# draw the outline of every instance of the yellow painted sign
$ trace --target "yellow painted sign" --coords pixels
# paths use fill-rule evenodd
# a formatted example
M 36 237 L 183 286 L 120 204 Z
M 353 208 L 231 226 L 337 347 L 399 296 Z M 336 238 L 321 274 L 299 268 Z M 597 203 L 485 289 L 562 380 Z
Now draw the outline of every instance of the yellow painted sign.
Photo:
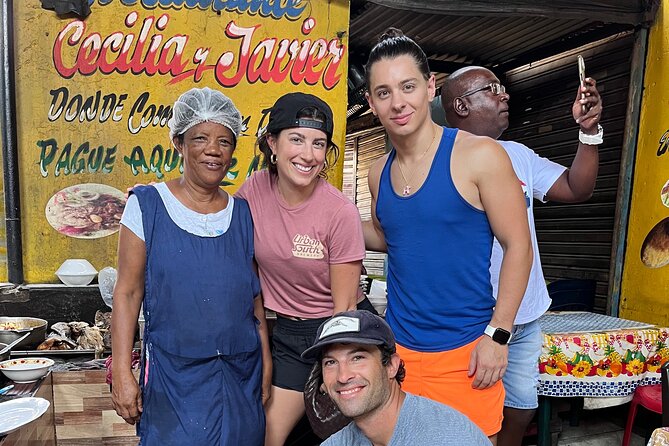
M 168 137 L 167 123 L 175 98 L 193 86 L 218 88 L 233 100 L 243 115 L 244 131 L 225 182 L 232 193 L 259 164 L 254 148 L 257 133 L 266 123 L 268 110 L 278 97 L 287 92 L 300 91 L 316 94 L 330 104 L 335 116 L 335 143 L 344 148 L 347 87 L 348 0 L 91 0 L 91 14 L 86 19 L 58 18 L 52 11 L 42 10 L 40 0 L 23 0 L 15 3 L 18 126 L 25 278 L 28 283 L 57 281 L 54 272 L 66 258 L 86 258 L 97 268 L 115 264 L 118 224 L 127 186 L 179 176 L 182 163 Z M 330 181 L 340 187 L 342 158 L 330 175 Z
M 665 326 L 669 323 L 669 114 L 669 91 L 665 85 L 669 76 L 669 8 L 662 2 L 656 21 L 651 30 L 647 57 L 639 134 L 636 157 L 628 233 L 621 291 L 620 312 L 621 317 L 658 324 Z

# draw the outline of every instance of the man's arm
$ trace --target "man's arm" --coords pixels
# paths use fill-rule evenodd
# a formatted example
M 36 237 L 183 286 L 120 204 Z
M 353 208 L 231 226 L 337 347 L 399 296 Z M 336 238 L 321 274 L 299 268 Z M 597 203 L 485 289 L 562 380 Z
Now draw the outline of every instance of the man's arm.
M 511 332 L 517 312 L 526 289 L 533 258 L 525 201 L 519 181 L 514 172 L 510 161 L 502 147 L 492 141 L 477 141 L 477 147 L 469 165 L 477 166 L 473 176 L 478 189 L 481 203 L 487 215 L 492 231 L 502 247 L 504 252 L 501 266 L 497 301 L 490 325 Z M 508 347 L 497 343 L 487 336 L 483 336 L 470 357 L 469 376 L 476 374 L 472 387 L 483 389 L 491 386 L 504 375 L 507 363 Z
M 599 159 L 598 154 L 598 145 L 583 144 L 579 141 L 577 152 L 570 168 L 564 172 L 547 192 L 546 197 L 552 201 L 568 203 L 585 201 L 591 197 L 594 189 L 598 170 Z M 572 107 L 572 113 L 582 132 L 587 135 L 593 135 L 598 133 L 598 125 L 601 119 L 602 104 L 600 96 L 596 87 L 596 80 L 587 77 L 585 87 L 580 87 Z M 588 113 L 583 113 L 581 105 L 587 105 Z M 582 92 L 586 95 L 585 99 L 581 99 Z
M 362 221 L 363 233 L 365 242 L 365 246 L 367 250 L 383 252 L 387 251 L 384 234 L 376 215 L 376 206 L 379 188 L 380 176 L 387 159 L 387 155 L 379 159 L 370 167 L 368 175 L 368 185 L 371 196 L 371 212 L 372 220 Z

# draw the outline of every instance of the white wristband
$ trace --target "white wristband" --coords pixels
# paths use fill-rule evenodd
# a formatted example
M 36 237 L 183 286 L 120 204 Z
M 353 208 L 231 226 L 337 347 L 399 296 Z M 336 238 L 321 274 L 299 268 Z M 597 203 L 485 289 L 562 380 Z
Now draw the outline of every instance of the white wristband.
M 598 123 L 597 129 L 598 133 L 594 135 L 585 134 L 582 130 L 579 130 L 579 140 L 582 144 L 589 145 L 598 145 L 603 143 L 603 128 Z

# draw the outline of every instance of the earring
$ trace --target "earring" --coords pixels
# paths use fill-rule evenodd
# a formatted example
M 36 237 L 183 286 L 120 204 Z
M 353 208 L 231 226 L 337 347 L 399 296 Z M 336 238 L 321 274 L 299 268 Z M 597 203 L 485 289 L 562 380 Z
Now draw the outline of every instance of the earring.
M 277 158 L 276 154 L 272 153 L 273 154 L 270 154 L 269 160 L 271 164 L 276 165 L 277 163 Z

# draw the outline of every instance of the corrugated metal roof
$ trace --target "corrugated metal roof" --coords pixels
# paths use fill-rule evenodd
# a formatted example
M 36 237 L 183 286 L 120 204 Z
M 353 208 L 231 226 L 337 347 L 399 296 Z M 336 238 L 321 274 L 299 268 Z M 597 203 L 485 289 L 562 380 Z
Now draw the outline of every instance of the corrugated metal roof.
M 349 63 L 359 69 L 365 64 L 370 50 L 377 42 L 380 35 L 390 27 L 399 28 L 422 47 L 429 59 L 431 69 L 438 77 L 437 87 L 441 85 L 444 77 L 456 69 L 468 65 L 479 65 L 489 67 L 499 75 L 514 69 L 582 46 L 633 29 L 633 25 L 616 23 L 603 23 L 593 19 L 593 15 L 582 18 L 572 18 L 568 15 L 562 18 L 549 18 L 540 15 L 526 16 L 509 14 L 495 15 L 481 13 L 468 15 L 465 9 L 454 10 L 449 14 L 438 14 L 419 12 L 407 9 L 397 9 L 364 0 L 351 0 L 351 10 L 349 52 Z M 367 109 L 366 101 L 352 90 L 349 94 L 349 108 L 347 116 L 350 120 L 360 115 Z
M 546 18 L 540 17 L 514 17 L 462 16 L 427 14 L 395 9 L 369 3 L 359 4 L 358 10 L 352 12 L 350 27 L 350 48 L 351 60 L 364 64 L 369 51 L 377 41 L 379 36 L 389 27 L 397 27 L 421 46 L 430 60 L 482 65 L 493 67 L 500 64 L 507 65 L 521 56 L 543 47 L 565 41 L 576 36 L 593 32 L 605 26 L 588 18 L 579 20 Z

